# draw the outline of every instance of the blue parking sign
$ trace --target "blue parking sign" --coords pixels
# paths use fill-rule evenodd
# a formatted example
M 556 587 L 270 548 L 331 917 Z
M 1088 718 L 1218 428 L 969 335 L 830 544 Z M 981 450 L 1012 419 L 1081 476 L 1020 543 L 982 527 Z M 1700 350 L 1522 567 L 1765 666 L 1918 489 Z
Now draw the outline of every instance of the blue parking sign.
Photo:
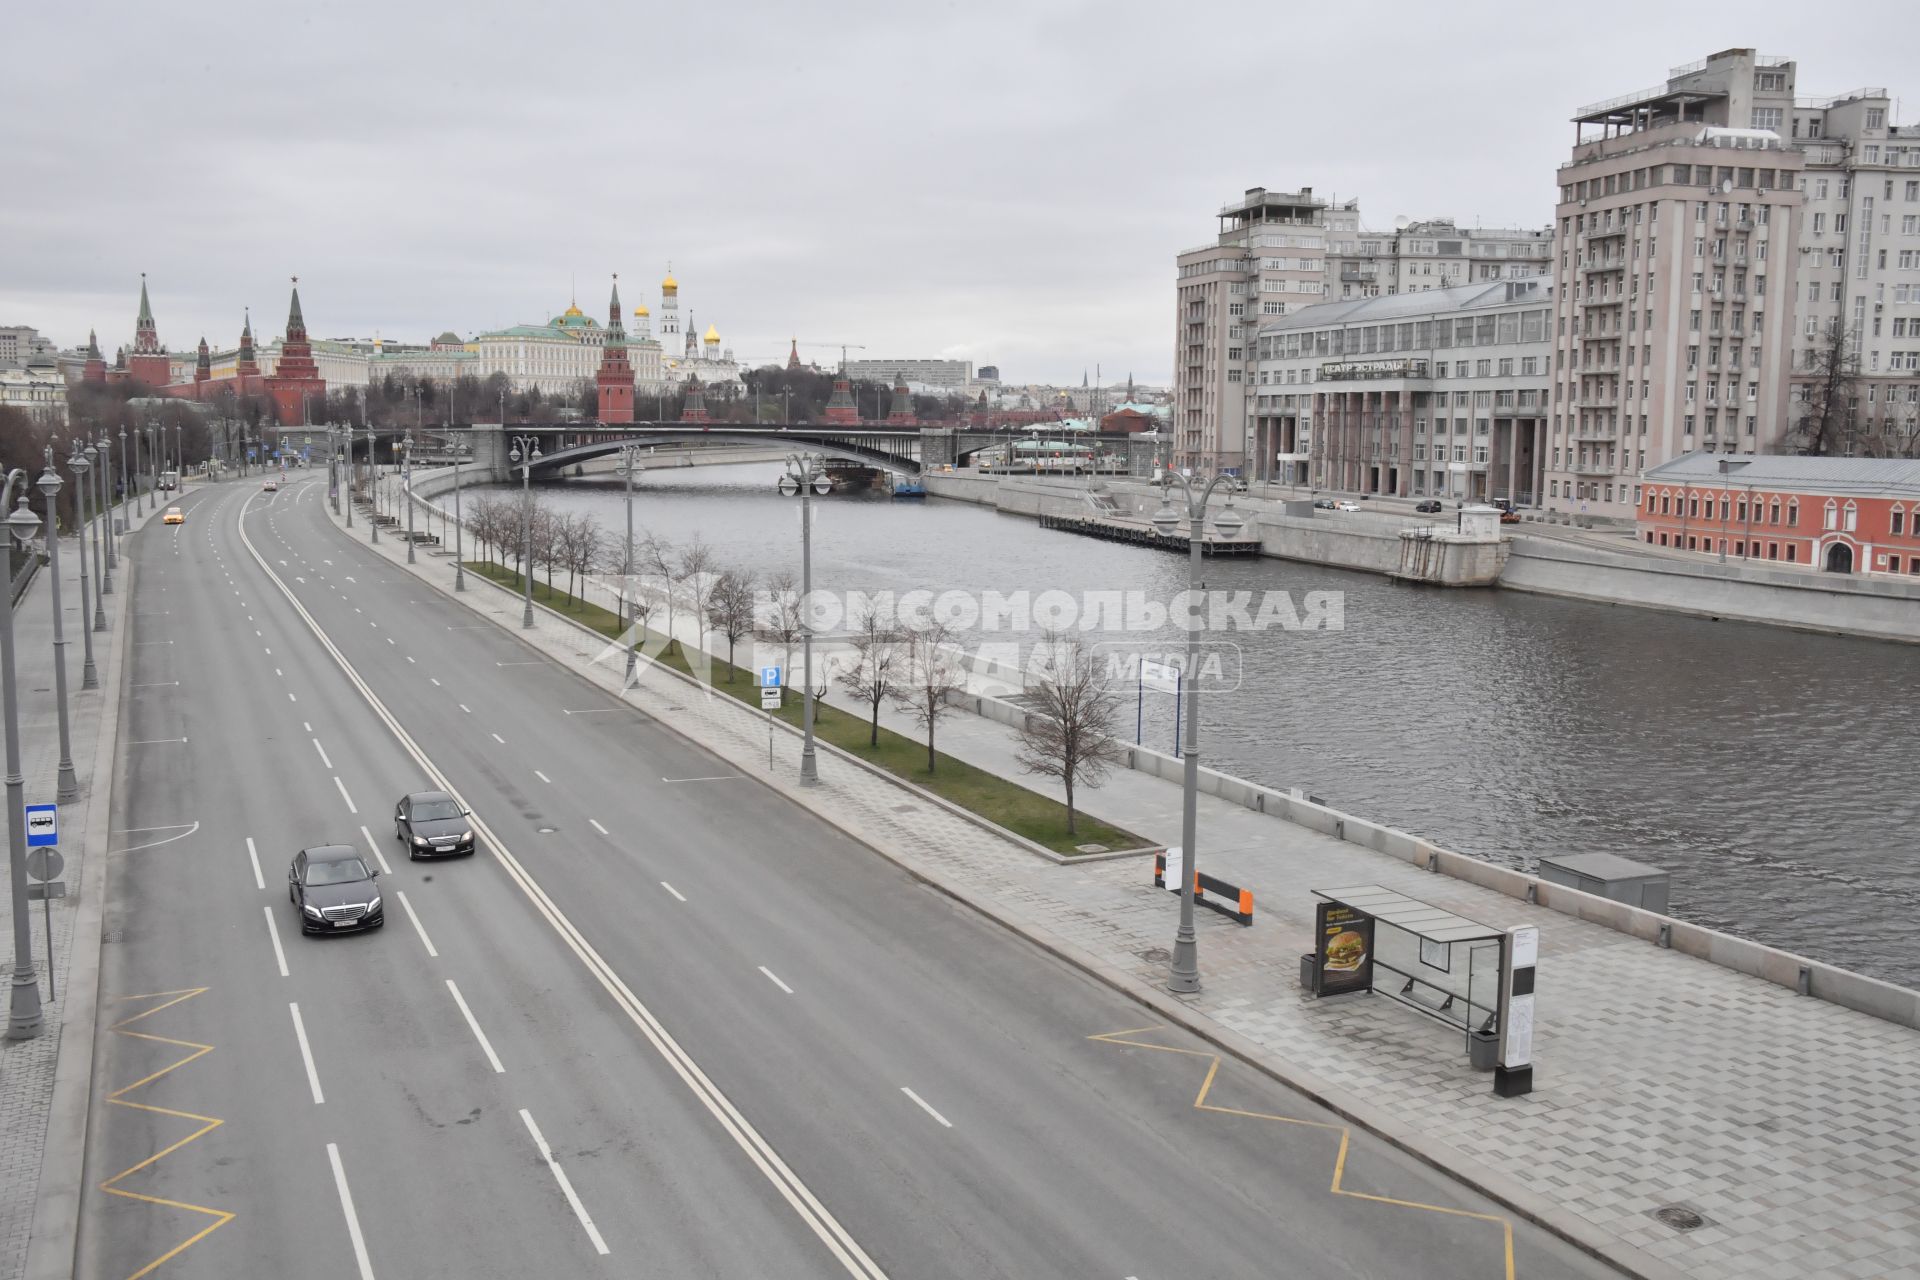
M 760 669 L 760 686 L 764 688 L 777 688 L 781 686 L 782 667 L 776 666 L 767 666 Z

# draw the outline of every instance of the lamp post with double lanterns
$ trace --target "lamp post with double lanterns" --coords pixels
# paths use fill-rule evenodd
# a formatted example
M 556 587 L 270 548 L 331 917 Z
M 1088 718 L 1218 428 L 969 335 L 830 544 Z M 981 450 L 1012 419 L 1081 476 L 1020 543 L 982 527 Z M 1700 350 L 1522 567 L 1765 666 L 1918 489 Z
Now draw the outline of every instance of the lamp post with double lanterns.
M 106 552 L 107 594 L 111 594 L 111 572 L 118 567 L 115 538 L 117 517 L 112 484 L 113 468 L 110 459 L 112 436 L 103 429 L 97 441 L 102 465 L 101 485 L 107 518 L 102 531 Z
M 1212 520 L 1214 529 L 1229 539 L 1244 530 L 1245 520 L 1232 506 L 1232 477 L 1217 473 L 1199 490 L 1186 475 L 1171 469 L 1162 474 L 1163 504 L 1151 519 L 1156 529 L 1164 535 L 1175 534 L 1182 517 L 1171 501 L 1171 487 L 1177 482 L 1185 496 L 1189 549 L 1189 577 L 1185 683 L 1185 723 L 1182 849 L 1179 922 L 1169 970 L 1168 989 L 1176 993 L 1191 993 L 1201 989 L 1193 914 L 1196 866 L 1199 735 L 1198 626 L 1193 614 L 1196 602 L 1204 604 L 1204 589 L 1201 572 L 1209 500 L 1216 488 L 1227 484 L 1227 504 Z
M 34 1037 L 42 1030 L 41 1000 L 32 956 L 28 914 L 24 790 L 20 744 L 18 696 L 16 684 L 12 592 L 8 589 L 0 606 L 0 699 L 3 703 L 4 723 L 9 871 L 14 941 L 14 957 L 7 1038 L 16 1040 Z M 28 508 L 27 473 L 18 467 L 7 474 L 0 505 L 12 508 L 5 521 L 15 540 L 24 547 L 41 528 L 41 520 Z M 12 506 L 17 485 L 20 505 Z
M 461 466 L 465 451 L 463 446 L 456 448 L 453 457 L 455 486 L 454 491 L 454 526 L 456 573 L 454 591 L 465 592 L 462 514 L 461 510 Z
M 818 454 L 796 454 L 786 458 L 787 471 L 779 483 L 780 492 L 787 496 L 798 495 L 801 499 L 802 530 L 803 712 L 803 747 L 800 765 L 800 781 L 802 785 L 817 785 L 818 777 L 814 733 L 815 698 L 811 675 L 811 625 L 807 618 L 811 589 L 810 556 L 810 498 L 815 492 L 823 496 L 831 491 L 831 483 L 820 463 Z
M 637 464 L 638 445 L 629 443 L 620 447 L 621 460 L 616 469 L 624 481 L 625 515 L 625 539 L 622 561 L 622 583 L 618 597 L 621 605 L 620 631 L 625 639 L 625 677 L 631 683 L 636 665 L 635 646 L 631 637 L 627 637 L 629 594 L 633 588 L 633 479 Z
M 411 486 L 411 464 L 414 447 L 413 433 L 409 431 L 400 443 L 404 468 L 401 486 L 406 506 L 407 522 L 407 564 L 416 564 L 414 526 L 414 504 Z
M 102 598 L 106 591 L 104 576 L 104 563 L 99 543 L 98 528 L 99 505 L 96 497 L 97 481 L 93 473 L 96 468 L 97 452 L 90 446 L 82 447 L 76 442 L 76 449 L 87 462 L 86 479 L 89 501 L 93 505 L 95 519 L 87 525 L 91 533 L 92 554 L 94 565 L 95 590 L 93 597 L 95 612 L 92 626 L 94 631 L 103 632 L 107 629 Z
M 59 573 L 57 513 L 57 497 L 64 483 L 54 468 L 53 447 L 47 446 L 44 451 L 45 470 L 35 483 L 46 500 L 45 537 L 50 577 L 59 749 L 56 802 L 66 803 L 78 798 L 79 789 L 71 754 L 67 681 L 64 650 L 66 645 Z
M 129 469 L 127 449 L 127 432 L 122 426 L 118 431 L 120 450 L 121 478 L 120 517 L 117 523 L 117 531 L 124 536 L 127 528 L 126 517 L 132 513 L 131 508 L 133 491 L 129 477 Z
M 536 436 L 528 434 L 512 436 L 508 462 L 521 467 L 523 483 L 523 555 L 522 568 L 524 605 L 522 629 L 530 629 L 535 625 L 531 592 L 532 581 L 531 534 L 532 505 L 530 495 L 531 464 L 541 458 Z
M 88 623 L 89 587 L 85 533 L 86 515 L 86 474 L 90 464 L 76 446 L 67 464 L 75 479 L 76 521 L 76 539 L 79 562 L 81 628 L 83 635 L 84 658 L 81 689 L 86 690 L 97 688 L 99 683 L 91 639 L 92 629 Z

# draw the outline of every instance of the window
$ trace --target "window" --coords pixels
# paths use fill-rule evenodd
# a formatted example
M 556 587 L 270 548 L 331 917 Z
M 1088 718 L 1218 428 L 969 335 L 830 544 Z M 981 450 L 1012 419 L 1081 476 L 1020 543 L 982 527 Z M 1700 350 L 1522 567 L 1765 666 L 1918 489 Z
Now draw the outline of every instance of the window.
M 1781 108 L 1753 108 L 1751 118 L 1751 128 L 1758 129 L 1778 130 L 1782 122 L 1783 112 Z
M 1897 506 L 1890 513 L 1890 534 L 1896 536 L 1902 535 L 1904 531 L 1905 513 L 1903 509 Z
M 1870 130 L 1877 130 L 1883 128 L 1885 124 L 1885 110 L 1881 108 L 1867 108 L 1865 112 L 1865 129 Z
M 1850 500 L 1844 509 L 1843 530 L 1850 533 L 1857 531 L 1858 508 L 1856 503 Z
M 1828 530 L 1834 530 L 1838 528 L 1838 507 L 1834 501 L 1828 500 L 1824 507 L 1824 528 Z

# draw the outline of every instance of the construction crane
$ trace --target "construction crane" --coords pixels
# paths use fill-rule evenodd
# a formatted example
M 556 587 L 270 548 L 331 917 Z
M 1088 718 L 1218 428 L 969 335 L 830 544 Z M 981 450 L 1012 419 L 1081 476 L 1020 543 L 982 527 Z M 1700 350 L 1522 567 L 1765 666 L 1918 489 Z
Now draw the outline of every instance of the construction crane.
M 845 371 L 847 351 L 851 349 L 867 350 L 863 344 L 826 341 L 817 341 L 799 342 L 795 339 L 796 345 L 812 347 L 838 348 L 841 353 L 841 372 Z

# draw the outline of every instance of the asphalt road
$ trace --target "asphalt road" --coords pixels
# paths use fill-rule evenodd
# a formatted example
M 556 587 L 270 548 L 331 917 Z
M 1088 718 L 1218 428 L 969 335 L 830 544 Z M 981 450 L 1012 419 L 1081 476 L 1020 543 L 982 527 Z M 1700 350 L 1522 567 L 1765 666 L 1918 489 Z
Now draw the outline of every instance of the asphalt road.
M 126 543 L 137 566 L 109 875 L 107 939 L 79 1275 L 279 1276 L 1154 1277 L 1588 1277 L 1612 1272 L 1280 1087 L 1151 1022 L 1138 1007 L 918 883 L 812 816 L 375 558 L 325 519 L 325 478 L 300 476 L 276 495 L 240 480 L 188 494 L 186 525 L 149 527 Z M 284 877 L 300 846 L 355 842 L 383 860 L 387 927 L 369 935 L 302 937 Z M 409 862 L 392 831 L 395 799 L 443 778 L 476 807 L 482 851 L 447 863 Z

